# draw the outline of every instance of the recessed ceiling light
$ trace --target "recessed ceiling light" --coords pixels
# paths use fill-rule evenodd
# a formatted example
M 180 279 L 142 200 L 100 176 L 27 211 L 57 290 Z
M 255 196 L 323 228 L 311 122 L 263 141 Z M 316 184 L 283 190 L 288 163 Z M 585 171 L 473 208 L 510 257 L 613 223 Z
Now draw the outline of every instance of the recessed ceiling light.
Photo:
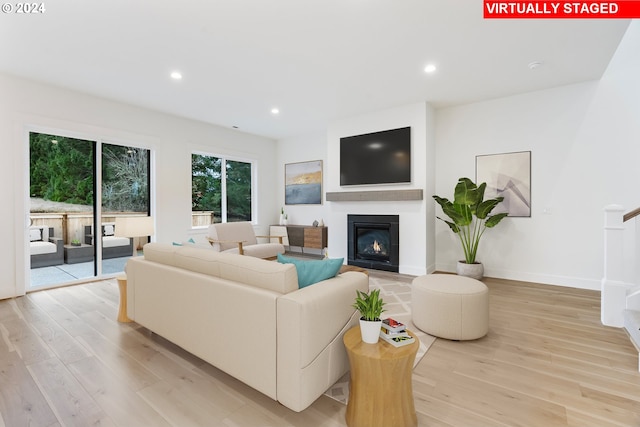
M 279 114 L 279 112 L 280 112 L 278 108 L 272 108 L 271 111 L 272 114 L 275 115 Z
M 182 78 L 182 74 L 180 72 L 176 71 L 175 71 L 170 74 L 170 75 L 172 79 L 177 80 L 181 80 Z
M 434 64 L 429 64 L 425 66 L 424 71 L 425 73 L 430 74 L 435 72 L 437 68 L 436 67 Z

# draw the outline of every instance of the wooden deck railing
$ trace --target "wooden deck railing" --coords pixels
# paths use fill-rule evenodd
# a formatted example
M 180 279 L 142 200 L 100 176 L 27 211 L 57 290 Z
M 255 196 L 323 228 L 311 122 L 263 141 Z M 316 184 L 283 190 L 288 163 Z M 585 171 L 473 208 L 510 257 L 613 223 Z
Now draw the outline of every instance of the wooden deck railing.
M 640 215 L 640 207 L 639 207 L 623 215 L 623 222 L 625 222 L 636 217 L 636 216 Z

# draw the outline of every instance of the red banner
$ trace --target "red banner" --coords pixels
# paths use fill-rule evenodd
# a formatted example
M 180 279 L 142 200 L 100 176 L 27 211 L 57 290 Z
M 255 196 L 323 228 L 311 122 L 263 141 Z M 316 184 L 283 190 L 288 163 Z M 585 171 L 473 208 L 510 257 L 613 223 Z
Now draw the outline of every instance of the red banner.
M 505 1 L 484 0 L 484 19 L 491 19 L 607 19 L 629 19 L 640 18 L 640 0 L 624 0 L 605 2 L 597 1 Z

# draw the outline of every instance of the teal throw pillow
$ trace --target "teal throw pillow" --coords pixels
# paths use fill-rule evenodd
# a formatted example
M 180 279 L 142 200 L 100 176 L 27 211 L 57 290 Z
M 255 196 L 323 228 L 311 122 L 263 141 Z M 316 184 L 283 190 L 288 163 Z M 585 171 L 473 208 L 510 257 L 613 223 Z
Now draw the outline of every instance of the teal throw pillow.
M 301 260 L 284 256 L 278 253 L 277 258 L 278 262 L 285 264 L 292 264 L 296 267 L 298 279 L 299 287 L 300 289 L 313 284 L 336 276 L 343 264 L 343 258 L 318 260 Z
M 177 242 L 173 242 L 173 245 L 176 246 L 182 246 L 185 244 L 183 243 Z M 195 244 L 195 242 L 193 238 L 189 238 L 191 239 L 184 243 Z

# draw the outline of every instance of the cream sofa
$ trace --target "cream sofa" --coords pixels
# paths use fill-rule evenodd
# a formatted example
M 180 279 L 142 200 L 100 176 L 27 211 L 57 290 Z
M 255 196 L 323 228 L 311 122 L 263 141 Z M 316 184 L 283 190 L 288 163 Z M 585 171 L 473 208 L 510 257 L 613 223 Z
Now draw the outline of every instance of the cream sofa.
M 368 276 L 360 272 L 347 272 L 298 290 L 296 266 L 247 256 L 219 252 L 194 246 L 177 246 L 159 243 L 150 243 L 144 246 L 144 257 L 133 257 L 127 263 L 127 314 L 134 321 L 199 357 L 294 411 L 303 411 L 348 371 L 348 361 L 342 340 L 343 334 L 357 323 L 358 317 L 352 306 L 357 290 L 368 292 Z

